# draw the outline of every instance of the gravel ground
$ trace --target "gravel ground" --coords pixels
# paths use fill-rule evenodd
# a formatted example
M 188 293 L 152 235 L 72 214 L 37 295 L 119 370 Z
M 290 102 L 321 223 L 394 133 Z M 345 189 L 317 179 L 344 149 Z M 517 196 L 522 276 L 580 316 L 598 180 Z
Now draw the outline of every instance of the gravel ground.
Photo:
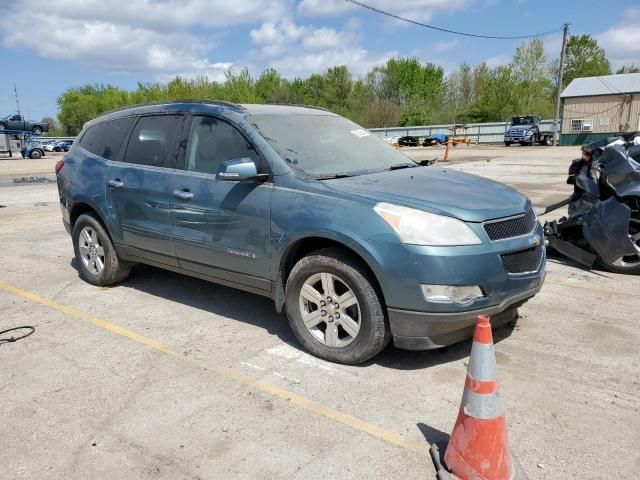
M 117 479 L 314 478 L 435 478 L 426 450 L 427 440 L 445 444 L 457 414 L 471 344 L 464 342 L 440 351 L 408 352 L 390 347 L 372 361 L 358 368 L 329 364 L 304 353 L 291 334 L 285 318 L 275 313 L 270 300 L 150 267 L 139 267 L 128 281 L 112 288 L 96 288 L 80 280 L 73 266 L 71 242 L 61 224 L 55 184 L 12 185 L 12 178 L 50 175 L 58 155 L 38 160 L 0 160 L 0 194 L 0 329 L 33 324 L 36 333 L 20 342 L 0 344 L 0 461 L 3 479 L 79 479 L 112 477 Z M 638 410 L 640 357 L 638 321 L 640 278 L 584 270 L 560 257 L 549 258 L 547 280 L 540 294 L 520 309 L 521 319 L 515 329 L 501 328 L 495 332 L 497 360 L 513 450 L 530 479 L 635 479 L 640 468 L 640 416 Z M 510 184 L 529 196 L 539 208 L 568 196 L 571 187 L 564 183 L 569 161 L 578 155 L 575 148 L 459 146 L 451 150 L 451 162 L 442 166 L 471 172 Z M 442 148 L 404 149 L 413 158 L 442 158 Z

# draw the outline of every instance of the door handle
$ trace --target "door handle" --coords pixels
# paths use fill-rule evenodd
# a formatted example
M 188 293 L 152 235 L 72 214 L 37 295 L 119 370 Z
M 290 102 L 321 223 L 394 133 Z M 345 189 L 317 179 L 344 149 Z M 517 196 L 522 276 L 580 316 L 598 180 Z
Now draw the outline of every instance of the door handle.
M 124 186 L 124 182 L 123 182 L 119 179 L 114 179 L 112 180 L 108 180 L 108 185 L 113 188 L 120 188 Z
M 180 199 L 185 200 L 189 200 L 193 198 L 193 193 L 190 192 L 185 190 L 175 190 L 173 193 L 174 196 Z

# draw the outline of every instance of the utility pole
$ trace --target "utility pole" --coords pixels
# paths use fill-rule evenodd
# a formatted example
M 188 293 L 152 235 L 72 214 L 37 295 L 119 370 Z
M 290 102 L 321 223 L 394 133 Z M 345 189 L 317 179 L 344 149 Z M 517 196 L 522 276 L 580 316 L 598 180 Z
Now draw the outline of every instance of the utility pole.
M 14 84 L 14 91 L 16 103 L 17 109 L 17 114 L 20 115 L 21 115 L 20 108 L 19 99 L 18 95 L 17 88 L 16 84 Z
M 566 46 L 567 44 L 568 28 L 569 24 L 565 22 L 563 30 L 563 37 L 558 75 L 558 82 L 557 86 L 555 110 L 553 132 L 553 146 L 557 145 L 559 134 L 558 130 L 560 111 L 560 98 L 562 86 L 565 55 Z

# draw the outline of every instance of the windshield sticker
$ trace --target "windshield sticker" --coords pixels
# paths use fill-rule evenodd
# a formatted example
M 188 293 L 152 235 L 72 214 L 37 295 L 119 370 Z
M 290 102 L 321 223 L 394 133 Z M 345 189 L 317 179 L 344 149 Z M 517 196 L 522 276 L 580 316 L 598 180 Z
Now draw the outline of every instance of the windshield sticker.
M 365 137 L 370 135 L 370 132 L 367 131 L 363 129 L 354 129 L 356 130 L 351 130 L 350 133 L 360 138 Z

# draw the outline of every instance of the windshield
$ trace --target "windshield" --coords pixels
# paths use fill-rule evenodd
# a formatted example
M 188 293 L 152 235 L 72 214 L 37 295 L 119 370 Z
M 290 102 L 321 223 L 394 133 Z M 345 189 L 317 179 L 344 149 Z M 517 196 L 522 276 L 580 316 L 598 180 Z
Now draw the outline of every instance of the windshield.
M 525 125 L 533 125 L 534 121 L 533 117 L 513 117 L 512 120 L 512 125 L 516 126 Z
M 323 114 L 315 115 L 304 114 L 298 115 L 268 114 L 247 116 L 247 120 L 256 127 L 261 134 L 292 168 L 314 178 L 328 178 L 357 175 L 382 171 L 405 166 L 417 166 L 417 164 L 375 135 L 343 117 Z

